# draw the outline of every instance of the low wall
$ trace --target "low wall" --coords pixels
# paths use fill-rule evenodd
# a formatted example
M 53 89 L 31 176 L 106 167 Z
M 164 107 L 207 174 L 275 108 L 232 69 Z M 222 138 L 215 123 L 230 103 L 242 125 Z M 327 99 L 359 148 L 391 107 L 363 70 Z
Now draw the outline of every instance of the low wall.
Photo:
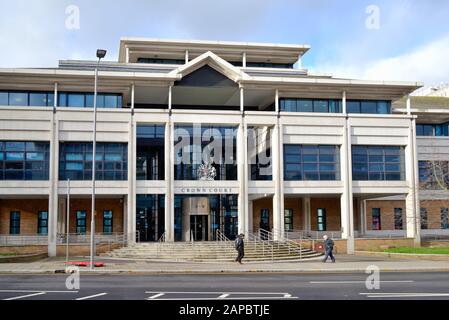
M 449 247 L 449 240 L 424 240 L 426 241 L 422 241 L 422 246 L 427 247 Z
M 44 245 L 37 245 L 33 246 L 8 246 L 0 247 L 0 254 L 28 255 L 35 254 L 43 253 L 48 251 L 48 246 Z M 69 256 L 83 256 L 90 255 L 90 244 L 69 244 Z M 122 247 L 122 244 L 101 244 L 96 246 L 96 255 L 101 254 Z M 66 245 L 57 245 L 57 256 L 66 256 Z
M 0 263 L 23 263 L 39 261 L 40 260 L 45 259 L 49 256 L 47 252 L 41 252 L 43 253 L 32 254 L 22 255 L 12 256 L 0 257 Z
M 385 249 L 389 247 L 414 247 L 414 239 L 355 239 L 355 251 L 379 251 Z M 335 239 L 334 242 L 334 253 L 346 254 L 347 250 L 347 240 Z M 325 242 L 322 240 L 301 240 L 302 245 L 307 248 L 312 249 L 313 245 L 317 250 L 316 243 L 322 244 Z M 449 247 L 449 241 L 445 244 Z

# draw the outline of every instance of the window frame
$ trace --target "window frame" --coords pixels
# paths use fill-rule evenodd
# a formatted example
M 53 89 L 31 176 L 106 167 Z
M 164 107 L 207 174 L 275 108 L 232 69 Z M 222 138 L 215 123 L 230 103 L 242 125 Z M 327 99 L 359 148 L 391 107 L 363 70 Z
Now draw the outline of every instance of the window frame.
M 15 210 L 14 211 L 10 211 L 10 226 L 9 231 L 10 235 L 20 235 L 21 233 L 21 211 Z
M 371 213 L 372 213 L 371 218 L 372 216 L 372 230 L 375 231 L 381 231 L 382 229 L 381 209 L 382 208 L 372 208 Z
M 327 230 L 327 215 L 326 208 L 317 208 L 317 231 L 322 232 L 328 231 Z
M 48 235 L 48 211 L 44 210 L 40 210 L 39 212 L 38 210 L 38 217 L 37 230 L 37 234 L 42 235 Z M 46 216 L 46 219 L 42 218 L 42 216 L 45 212 Z M 43 232 L 43 229 L 47 230 L 45 231 L 47 232 Z M 44 222 L 46 223 L 43 223 Z

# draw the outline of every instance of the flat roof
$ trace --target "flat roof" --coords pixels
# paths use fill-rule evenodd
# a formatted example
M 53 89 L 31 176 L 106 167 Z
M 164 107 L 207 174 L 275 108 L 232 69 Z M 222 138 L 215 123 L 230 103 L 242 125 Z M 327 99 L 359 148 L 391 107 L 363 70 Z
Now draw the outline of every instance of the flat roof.
M 235 59 L 241 60 L 243 52 L 246 52 L 247 61 L 252 62 L 294 63 L 311 48 L 310 45 L 302 44 L 281 44 L 269 43 L 247 42 L 221 41 L 189 40 L 183 40 L 151 38 L 123 37 L 120 39 L 119 62 L 126 62 L 126 51 L 128 47 L 130 62 L 134 62 L 139 57 L 145 57 L 183 59 L 187 49 L 192 59 L 208 51 L 211 51 L 229 61 Z

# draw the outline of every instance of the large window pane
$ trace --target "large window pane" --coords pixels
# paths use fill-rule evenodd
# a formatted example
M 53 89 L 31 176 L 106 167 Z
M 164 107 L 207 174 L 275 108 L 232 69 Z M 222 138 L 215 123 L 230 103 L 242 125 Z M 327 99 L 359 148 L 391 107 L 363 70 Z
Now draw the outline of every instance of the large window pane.
M 30 93 L 30 97 L 29 98 L 30 100 L 29 105 L 32 106 L 47 106 L 47 94 L 45 93 Z
M 71 93 L 69 94 L 68 95 L 68 106 L 71 107 L 81 107 L 81 108 L 85 107 L 84 94 L 79 94 Z
M 60 148 L 60 159 L 59 176 L 60 180 L 64 180 L 68 179 L 75 180 L 89 180 L 92 176 L 92 143 L 61 143 Z M 96 176 L 98 180 L 127 180 L 127 145 L 119 143 L 97 143 L 96 164 Z
M 353 174 L 353 178 L 355 181 L 368 180 L 391 180 L 396 181 L 405 179 L 404 168 L 405 168 L 404 161 L 404 150 L 402 147 L 388 146 L 353 146 L 352 151 Z
M 333 146 L 301 145 L 284 145 L 284 179 L 288 181 L 303 180 L 336 180 L 340 179 L 339 174 L 339 146 Z
M 8 98 L 8 92 L 0 92 L 0 105 L 3 106 L 7 106 L 9 105 Z
M 9 95 L 9 105 L 14 106 L 28 106 L 28 94 L 26 93 L 20 92 L 10 92 Z

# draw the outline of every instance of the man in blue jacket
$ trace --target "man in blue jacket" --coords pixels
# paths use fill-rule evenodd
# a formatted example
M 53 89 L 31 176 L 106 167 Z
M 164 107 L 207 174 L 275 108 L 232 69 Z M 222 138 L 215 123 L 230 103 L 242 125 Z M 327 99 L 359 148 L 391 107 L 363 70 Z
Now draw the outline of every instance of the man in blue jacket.
M 334 243 L 335 242 L 326 235 L 323 236 L 324 241 L 325 257 L 323 261 L 325 264 L 329 256 L 330 257 L 332 261 L 332 263 L 335 263 L 335 259 L 333 255 Z

